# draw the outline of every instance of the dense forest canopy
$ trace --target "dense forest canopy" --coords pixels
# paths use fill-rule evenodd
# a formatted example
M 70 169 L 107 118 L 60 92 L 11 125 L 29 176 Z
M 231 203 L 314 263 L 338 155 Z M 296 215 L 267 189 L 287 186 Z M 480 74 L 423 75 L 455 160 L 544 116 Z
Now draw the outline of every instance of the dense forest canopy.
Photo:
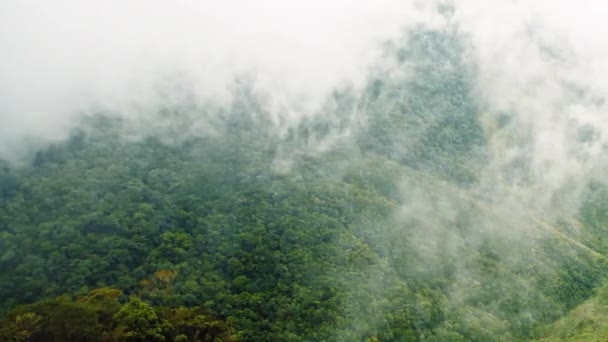
M 542 341 L 607 339 L 608 333 L 606 278 L 608 274 L 608 186 L 589 164 L 600 133 L 586 123 L 569 122 L 567 136 L 574 137 L 566 155 L 576 161 L 566 164 L 539 148 L 538 128 L 512 110 L 497 110 L 482 99 L 477 81 L 482 71 L 469 56 L 474 42 L 454 24 L 438 30 L 419 27 L 384 47 L 383 62 L 372 68 L 362 87 L 339 86 L 315 113 L 289 122 L 268 107 L 269 95 L 256 89 L 255 80 L 244 74 L 231 83 L 232 98 L 228 106 L 197 100 L 188 75 L 177 74 L 156 89 L 157 101 L 146 109 L 145 119 L 124 116 L 119 110 L 101 105 L 83 113 L 67 138 L 25 146 L 27 157 L 0 159 L 0 341 Z M 574 85 L 566 95 L 590 102 Z M 454 8 L 444 5 L 439 10 L 448 17 Z M 565 164 L 590 172 L 563 170 Z

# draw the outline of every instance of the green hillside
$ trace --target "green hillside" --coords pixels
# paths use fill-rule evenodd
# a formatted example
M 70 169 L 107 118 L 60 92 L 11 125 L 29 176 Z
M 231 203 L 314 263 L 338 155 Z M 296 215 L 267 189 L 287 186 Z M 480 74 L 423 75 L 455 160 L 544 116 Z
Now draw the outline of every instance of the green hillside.
M 482 109 L 475 101 L 470 83 L 472 68 L 463 61 L 461 41 L 446 33 L 421 32 L 408 38 L 409 50 L 391 49 L 396 67 L 413 70 L 407 78 L 385 77 L 388 70 L 377 70 L 360 95 L 348 89 L 335 92 L 321 114 L 288 127 L 277 127 L 244 81 L 237 88 L 238 95 L 229 109 L 202 108 L 191 103 L 170 104 L 149 115 L 149 121 L 172 123 L 153 129 L 138 129 L 112 113 L 90 114 L 68 139 L 38 150 L 27 166 L 0 163 L 0 341 L 457 341 L 604 340 L 608 333 L 605 287 L 608 245 L 604 229 L 608 221 L 608 188 L 590 181 L 574 214 L 557 216 L 501 196 L 497 184 L 488 184 L 490 157 L 489 133 L 480 117 Z M 210 123 L 212 134 L 178 134 L 198 115 Z M 492 118 L 495 129 L 510 130 L 507 113 Z M 352 118 L 358 112 L 364 125 Z

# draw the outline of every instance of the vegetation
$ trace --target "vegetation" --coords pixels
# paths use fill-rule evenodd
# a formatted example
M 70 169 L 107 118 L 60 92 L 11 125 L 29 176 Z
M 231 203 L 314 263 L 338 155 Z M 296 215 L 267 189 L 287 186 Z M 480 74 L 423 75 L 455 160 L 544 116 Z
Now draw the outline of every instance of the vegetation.
M 507 341 L 605 335 L 606 319 L 601 288 L 608 270 L 605 255 L 608 245 L 602 230 L 607 224 L 608 192 L 601 184 L 590 184 L 582 207 L 573 220 L 562 222 L 530 212 L 506 212 L 511 208 L 484 198 L 474 190 L 486 157 L 484 135 L 467 80 L 470 72 L 460 58 L 440 47 L 458 42 L 435 32 L 411 37 L 416 52 L 396 51 L 398 65 L 424 60 L 413 79 L 372 78 L 361 101 L 349 91 L 337 92 L 326 109 L 336 115 L 305 120 L 279 134 L 245 84 L 213 134 L 174 136 L 172 129 L 189 126 L 191 110 L 204 117 L 212 115 L 187 103 L 166 105 L 153 118 L 174 123 L 164 132 L 139 132 L 134 138 L 128 124 L 109 114 L 91 115 L 69 139 L 38 151 L 29 166 L 19 168 L 0 163 L 0 339 L 10 341 Z M 345 113 L 364 108 L 369 117 L 364 127 L 353 126 Z M 330 140 L 335 142 L 321 153 L 317 147 Z M 447 70 L 443 75 L 427 74 L 434 70 Z
M 0 323 L 0 336 L 3 341 L 201 341 L 233 341 L 229 327 L 225 322 L 213 318 L 199 307 L 179 308 L 153 307 L 134 295 L 125 303 L 121 304 L 118 299 L 123 295 L 119 290 L 108 288 L 100 288 L 76 299 L 65 296 L 40 301 L 33 304 L 20 306 L 8 313 Z

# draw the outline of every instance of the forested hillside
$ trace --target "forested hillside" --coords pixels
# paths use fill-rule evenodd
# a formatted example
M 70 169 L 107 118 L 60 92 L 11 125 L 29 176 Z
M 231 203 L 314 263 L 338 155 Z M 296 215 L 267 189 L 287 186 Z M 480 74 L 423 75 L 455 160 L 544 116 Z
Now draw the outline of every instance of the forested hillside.
M 107 111 L 89 114 L 69 138 L 38 149 L 24 166 L 0 160 L 0 340 L 7 341 L 508 341 L 542 339 L 555 340 L 586 334 L 606 334 L 608 315 L 603 304 L 607 271 L 608 190 L 600 181 L 586 183 L 582 201 L 573 214 L 558 216 L 500 196 L 499 183 L 493 183 L 491 136 L 513 134 L 509 113 L 486 114 L 482 119 L 483 106 L 476 102 L 471 79 L 475 70 L 464 61 L 462 40 L 449 32 L 420 31 L 405 42 L 386 49 L 394 64 L 375 70 L 360 94 L 349 88 L 334 92 L 321 114 L 279 129 L 245 79 L 235 86 L 236 97 L 229 108 L 206 107 L 184 100 L 164 104 L 147 117 L 159 125 L 143 128 Z M 192 133 L 195 117 L 208 118 L 209 130 Z M 388 76 L 407 68 L 407 76 Z M 526 167 L 523 160 L 513 170 L 513 174 Z

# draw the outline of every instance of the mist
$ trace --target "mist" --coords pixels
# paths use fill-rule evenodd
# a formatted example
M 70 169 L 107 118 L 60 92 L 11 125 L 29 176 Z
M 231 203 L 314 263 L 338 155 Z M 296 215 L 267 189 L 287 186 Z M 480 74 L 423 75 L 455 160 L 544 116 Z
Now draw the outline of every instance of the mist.
M 142 117 L 172 95 L 159 95 L 158 88 L 178 76 L 186 79 L 196 102 L 226 106 L 232 101 L 234 80 L 240 77 L 248 77 L 257 93 L 265 96 L 264 104 L 276 117 L 275 122 L 291 123 L 316 114 L 334 90 L 346 87 L 362 89 L 372 68 L 386 68 L 390 63 L 384 47 L 388 42 L 403 40 L 410 31 L 422 27 L 442 31 L 456 26 L 458 33 L 470 41 L 466 54 L 476 69 L 477 100 L 485 106 L 481 119 L 507 113 L 517 140 L 527 140 L 525 146 L 503 137 L 494 139 L 497 170 L 522 154 L 532 152 L 530 176 L 544 182 L 550 193 L 581 173 L 593 173 L 602 153 L 606 128 L 602 115 L 607 83 L 601 76 L 607 69 L 608 46 L 597 33 L 608 10 L 600 1 L 588 1 L 585 6 L 575 6 L 565 1 L 536 1 L 531 4 L 515 1 L 496 1 L 490 5 L 475 1 L 385 1 L 380 3 L 335 1 L 330 3 L 266 1 L 258 3 L 231 1 L 221 3 L 182 1 L 170 4 L 155 1 L 109 2 L 92 5 L 67 0 L 45 5 L 36 1 L 5 1 L 0 9 L 0 74 L 1 156 L 10 160 L 24 137 L 43 141 L 63 138 L 77 122 L 78 116 L 101 107 L 127 117 Z M 593 140 L 576 141 L 584 129 L 592 133 Z M 488 137 L 504 133 L 494 131 L 490 122 L 486 127 Z
M 243 1 L 211 2 L 180 1 L 170 4 L 159 1 L 108 2 L 92 5 L 71 1 L 44 4 L 37 1 L 8 1 L 1 4 L 0 48 L 3 52 L 0 64 L 0 79 L 3 147 L 26 135 L 48 138 L 61 137 L 78 115 L 96 105 L 116 110 L 125 116 L 139 115 L 136 108 L 148 108 L 164 99 L 156 99 L 155 88 L 177 75 L 186 76 L 198 101 L 210 99 L 223 106 L 231 102 L 231 85 L 237 77 L 245 76 L 252 79 L 257 91 L 272 94 L 267 106 L 274 106 L 286 120 L 294 120 L 315 111 L 330 91 L 342 84 L 360 85 L 365 80 L 366 70 L 380 52 L 381 43 L 401 35 L 403 28 L 435 15 L 428 7 L 388 0 L 376 3 L 338 1 L 327 4 L 320 1 L 299 4 L 295 2 L 265 1 L 255 4 Z M 11 149 L 3 149 L 5 156 Z

